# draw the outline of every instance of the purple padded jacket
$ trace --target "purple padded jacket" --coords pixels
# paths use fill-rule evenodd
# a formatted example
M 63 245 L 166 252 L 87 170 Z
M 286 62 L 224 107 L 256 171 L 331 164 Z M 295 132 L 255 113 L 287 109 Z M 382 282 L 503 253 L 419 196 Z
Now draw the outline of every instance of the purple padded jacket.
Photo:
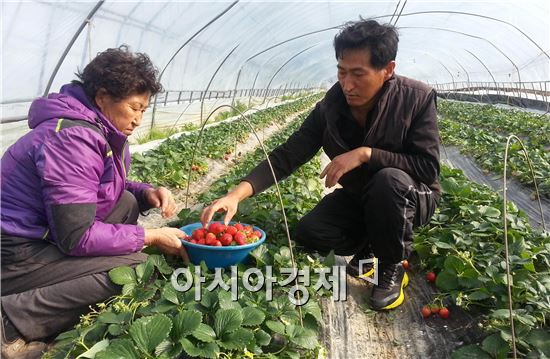
M 62 87 L 60 93 L 54 93 L 45 98 L 38 98 L 31 104 L 28 121 L 31 131 L 21 138 L 4 153 L 1 163 L 1 234 L 53 242 L 66 254 L 76 256 L 119 255 L 140 251 L 144 243 L 144 229 L 138 225 L 118 224 L 109 224 L 102 222 L 112 210 L 124 191 L 128 190 L 139 199 L 143 199 L 143 193 L 150 185 L 128 181 L 127 176 L 130 165 L 130 156 L 126 135 L 117 130 L 88 99 L 81 86 L 69 84 Z

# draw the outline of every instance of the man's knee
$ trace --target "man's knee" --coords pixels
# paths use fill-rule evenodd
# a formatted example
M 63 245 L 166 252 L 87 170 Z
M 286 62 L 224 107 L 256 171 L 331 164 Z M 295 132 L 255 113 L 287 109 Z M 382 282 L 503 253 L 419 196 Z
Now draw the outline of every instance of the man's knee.
M 387 167 L 389 168 L 384 168 L 375 173 L 367 185 L 365 191 L 372 195 L 378 195 L 385 196 L 394 193 L 407 192 L 414 184 L 413 179 L 405 171 L 395 168 Z

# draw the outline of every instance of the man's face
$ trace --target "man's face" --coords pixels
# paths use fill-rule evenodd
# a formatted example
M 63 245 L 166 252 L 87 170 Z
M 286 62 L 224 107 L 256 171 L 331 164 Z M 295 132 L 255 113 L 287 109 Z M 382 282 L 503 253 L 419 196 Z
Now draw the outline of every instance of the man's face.
M 389 79 L 393 74 L 395 66 L 395 61 L 391 61 L 383 68 L 378 70 L 372 67 L 370 60 L 370 52 L 366 49 L 352 49 L 350 50 L 345 50 L 341 58 L 338 58 L 338 80 L 341 86 L 349 106 L 352 107 L 361 107 L 368 106 L 382 87 L 385 81 Z

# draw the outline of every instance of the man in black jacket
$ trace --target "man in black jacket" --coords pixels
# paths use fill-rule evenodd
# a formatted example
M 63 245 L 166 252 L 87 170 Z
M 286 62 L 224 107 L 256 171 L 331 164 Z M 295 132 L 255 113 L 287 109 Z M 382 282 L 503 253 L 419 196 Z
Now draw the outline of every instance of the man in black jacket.
M 348 265 L 348 272 L 358 275 L 358 262 L 373 255 L 379 260 L 378 284 L 374 286 L 369 299 L 372 308 L 378 310 L 395 308 L 404 301 L 403 289 L 409 281 L 401 262 L 410 255 L 414 227 L 427 223 L 435 210 L 441 193 L 438 181 L 439 169 L 439 137 L 436 118 L 436 93 L 423 83 L 394 74 L 398 37 L 395 27 L 372 20 L 360 20 L 346 25 L 334 39 L 338 73 L 338 81 L 317 105 L 301 126 L 287 141 L 272 152 L 269 157 L 278 181 L 284 179 L 300 166 L 308 161 L 322 148 L 331 160 L 321 174 L 327 188 L 339 183 L 342 187 L 323 198 L 317 206 L 300 220 L 294 238 L 304 246 L 323 252 L 333 250 L 340 255 L 355 255 Z M 264 160 L 242 182 L 224 197 L 215 201 L 203 211 L 201 221 L 206 225 L 216 211 L 226 211 L 225 222 L 229 221 L 236 212 L 239 201 L 265 190 L 274 183 L 268 163 Z

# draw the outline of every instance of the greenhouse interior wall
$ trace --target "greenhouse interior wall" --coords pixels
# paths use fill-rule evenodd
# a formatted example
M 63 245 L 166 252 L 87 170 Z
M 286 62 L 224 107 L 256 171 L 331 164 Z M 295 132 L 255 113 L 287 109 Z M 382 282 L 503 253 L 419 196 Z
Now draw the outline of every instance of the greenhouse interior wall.
M 170 193 L 149 210 L 140 212 L 134 225 L 139 233 L 168 228 L 184 229 L 178 255 L 168 255 L 153 244 L 135 249 L 147 254 L 138 262 L 102 271 L 117 293 L 84 306 L 78 319 L 48 337 L 29 337 L 20 322 L 33 323 L 42 314 L 39 300 L 33 299 L 40 287 L 2 291 L 2 357 L 13 359 L 28 349 L 31 358 L 386 358 L 550 358 L 550 69 L 550 2 L 546 0 L 464 1 L 449 0 L 311 1 L 35 1 L 1 1 L 2 45 L 0 124 L 2 175 L 2 288 L 13 287 L 12 219 L 8 214 L 14 207 L 40 209 L 39 217 L 21 217 L 31 227 L 44 220 L 47 232 L 35 241 L 57 248 L 48 197 L 28 204 L 29 193 L 50 190 L 41 170 L 41 141 L 15 159 L 13 149 L 37 130 L 28 124 L 37 99 L 53 98 L 103 50 L 125 46 L 130 52 L 148 54 L 162 89 L 150 98 L 136 129 L 126 139 L 133 164 L 126 169 L 123 149 L 121 157 L 125 181 L 149 183 Z M 322 106 L 328 91 L 339 83 L 339 60 L 334 50 L 335 38 L 351 22 L 369 20 L 394 26 L 399 36 L 395 75 L 419 81 L 436 93 L 441 198 L 429 222 L 414 228 L 411 255 L 398 264 L 408 280 L 400 288 L 404 303 L 391 310 L 373 311 L 369 299 L 379 282 L 345 273 L 353 256 L 311 251 L 294 239 L 299 221 L 322 200 L 342 191 L 342 185 L 326 186 L 323 170 L 337 161 L 322 150 L 276 185 L 241 202 L 232 220 L 256 226 L 245 231 L 251 251 L 235 267 L 200 261 L 212 255 L 193 250 L 214 251 L 216 247 L 197 245 L 194 236 L 207 209 L 245 179 L 256 166 L 285 143 Z M 79 168 L 85 154 L 67 147 L 70 168 Z M 50 268 L 32 265 L 26 272 L 39 277 Z M 16 314 L 8 305 L 27 301 L 29 305 Z M 26 174 L 11 187 L 18 166 L 23 166 Z M 66 271 L 75 271 L 83 257 L 63 256 L 75 261 Z M 8 328 L 15 328 L 17 343 L 7 339 Z M 69 205 L 87 204 L 79 193 Z M 25 176 L 36 182 L 37 188 L 25 188 Z M 224 254 L 240 246 L 235 239 Z M 374 274 L 384 264 L 373 261 Z M 212 217 L 223 223 L 224 213 Z M 289 151 L 288 162 L 299 155 Z M 55 279 L 43 289 L 53 290 Z M 104 195 L 98 186 L 94 198 Z M 394 98 L 386 107 L 398 106 Z M 63 131 L 60 119 L 55 132 Z M 93 224 L 81 223 L 85 231 Z

